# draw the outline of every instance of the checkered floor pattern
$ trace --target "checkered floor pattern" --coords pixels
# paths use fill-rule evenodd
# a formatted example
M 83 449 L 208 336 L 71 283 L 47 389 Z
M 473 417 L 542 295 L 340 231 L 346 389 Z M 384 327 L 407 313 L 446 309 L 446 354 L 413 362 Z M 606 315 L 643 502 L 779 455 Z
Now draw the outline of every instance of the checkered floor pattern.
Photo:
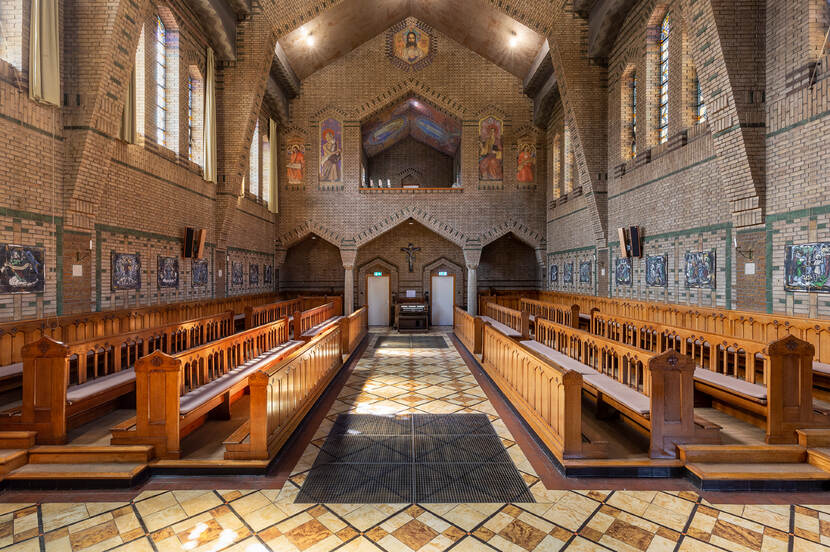
M 164 552 L 182 550 L 196 552 L 326 552 L 334 550 L 345 552 L 536 551 L 699 551 L 703 552 L 784 551 L 809 552 L 830 549 L 830 505 L 758 505 L 709 503 L 694 492 L 640 491 L 574 491 L 546 489 L 457 352 L 451 347 L 444 349 L 387 348 L 363 356 L 286 484 L 279 490 L 146 491 L 125 502 L 78 502 L 68 493 L 55 493 L 53 503 L 4 503 L 0 494 L 0 548 L 13 552 L 72 551 Z M 399 436 L 397 424 L 407 424 L 425 414 L 484 414 L 534 499 L 525 502 L 359 503 L 302 503 L 297 500 L 320 455 L 328 452 L 328 436 L 357 428 L 366 433 Z M 408 450 L 428 458 L 440 443 Z M 434 438 L 449 430 L 437 424 Z M 385 454 L 392 456 L 400 451 L 393 444 Z M 474 445 L 469 441 L 457 444 L 461 450 Z M 433 417 L 451 424 L 455 418 Z

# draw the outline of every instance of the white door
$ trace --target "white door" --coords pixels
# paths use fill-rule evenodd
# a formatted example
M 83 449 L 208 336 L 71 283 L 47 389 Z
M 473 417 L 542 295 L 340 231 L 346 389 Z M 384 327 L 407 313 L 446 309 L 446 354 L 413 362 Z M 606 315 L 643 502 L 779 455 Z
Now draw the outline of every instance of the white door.
M 454 277 L 450 276 L 432 276 L 431 317 L 431 322 L 433 326 L 453 326 L 454 291 Z
M 390 307 L 389 303 L 390 289 L 389 276 L 368 276 L 367 288 L 368 320 L 369 326 L 389 326 L 389 317 Z

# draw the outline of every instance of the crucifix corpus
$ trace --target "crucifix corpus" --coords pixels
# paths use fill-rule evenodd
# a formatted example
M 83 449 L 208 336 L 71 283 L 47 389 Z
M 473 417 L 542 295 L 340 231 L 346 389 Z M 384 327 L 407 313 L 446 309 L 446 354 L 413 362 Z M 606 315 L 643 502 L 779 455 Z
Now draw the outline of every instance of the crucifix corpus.
M 414 272 L 414 266 L 415 256 L 416 252 L 422 249 L 419 247 L 414 247 L 412 243 L 409 243 L 407 248 L 401 248 L 402 252 L 406 253 L 408 258 L 409 272 Z

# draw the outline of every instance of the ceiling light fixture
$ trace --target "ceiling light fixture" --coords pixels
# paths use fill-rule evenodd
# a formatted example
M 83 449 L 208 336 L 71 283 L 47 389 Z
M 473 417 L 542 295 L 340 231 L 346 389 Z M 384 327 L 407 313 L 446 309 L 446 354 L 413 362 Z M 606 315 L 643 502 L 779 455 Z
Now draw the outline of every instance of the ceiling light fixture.
M 511 32 L 511 36 L 512 35 L 509 39 L 509 48 L 513 48 L 517 45 L 518 41 L 518 37 L 517 37 L 515 32 Z
M 305 37 L 305 41 L 308 47 L 313 47 L 315 43 L 315 40 L 312 34 L 309 32 Z

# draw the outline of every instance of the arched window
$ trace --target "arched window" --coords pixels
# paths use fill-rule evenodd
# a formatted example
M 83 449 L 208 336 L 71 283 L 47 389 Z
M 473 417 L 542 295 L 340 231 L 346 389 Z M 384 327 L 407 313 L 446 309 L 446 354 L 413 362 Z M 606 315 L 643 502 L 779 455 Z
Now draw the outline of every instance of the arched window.
M 204 94 L 204 82 L 200 70 L 195 66 L 190 66 L 188 70 L 186 97 L 187 105 L 186 151 L 188 159 L 199 166 L 203 166 L 203 156 Z
M 566 123 L 566 127 L 564 131 L 564 147 L 563 160 L 564 164 L 563 171 L 563 195 L 566 195 L 574 189 L 574 173 L 573 169 L 574 163 L 573 147 L 572 147 L 570 130 L 568 129 Z
M 188 159 L 192 161 L 194 158 L 194 104 L 193 100 L 194 92 L 194 80 L 192 76 L 188 76 L 187 85 L 187 153 Z
M 249 166 L 249 191 L 253 196 L 258 197 L 260 192 L 259 179 L 259 155 L 260 143 L 259 122 L 257 121 L 250 147 Z
M 270 174 L 272 166 L 270 155 L 270 143 L 269 132 L 265 131 L 262 136 L 262 176 L 261 197 L 266 204 L 270 199 Z
M 660 78 L 659 97 L 659 122 L 658 126 L 659 136 L 659 143 L 664 143 L 668 137 L 668 115 L 669 79 L 669 53 L 670 23 L 669 14 L 666 15 L 662 22 L 660 30 L 659 50 L 660 54 L 659 63 L 659 74 Z
M 167 56 L 166 47 L 167 29 L 158 15 L 156 19 L 155 68 L 156 94 L 156 142 L 160 145 L 167 146 L 167 112 L 168 108 L 167 87 Z
M 631 131 L 630 157 L 635 157 L 637 153 L 637 147 L 636 143 L 637 139 L 637 77 L 636 72 L 632 72 L 631 81 L 631 122 L 630 120 Z
M 698 124 L 706 122 L 707 118 L 706 107 L 703 99 L 701 85 L 698 77 L 696 77 L 694 82 L 695 88 L 695 105 L 696 123 Z
M 551 156 L 552 160 L 552 168 L 551 172 L 552 176 L 552 199 L 558 199 L 561 195 L 561 180 L 562 176 L 561 172 L 562 156 L 562 143 L 561 134 L 557 133 L 553 140 Z

